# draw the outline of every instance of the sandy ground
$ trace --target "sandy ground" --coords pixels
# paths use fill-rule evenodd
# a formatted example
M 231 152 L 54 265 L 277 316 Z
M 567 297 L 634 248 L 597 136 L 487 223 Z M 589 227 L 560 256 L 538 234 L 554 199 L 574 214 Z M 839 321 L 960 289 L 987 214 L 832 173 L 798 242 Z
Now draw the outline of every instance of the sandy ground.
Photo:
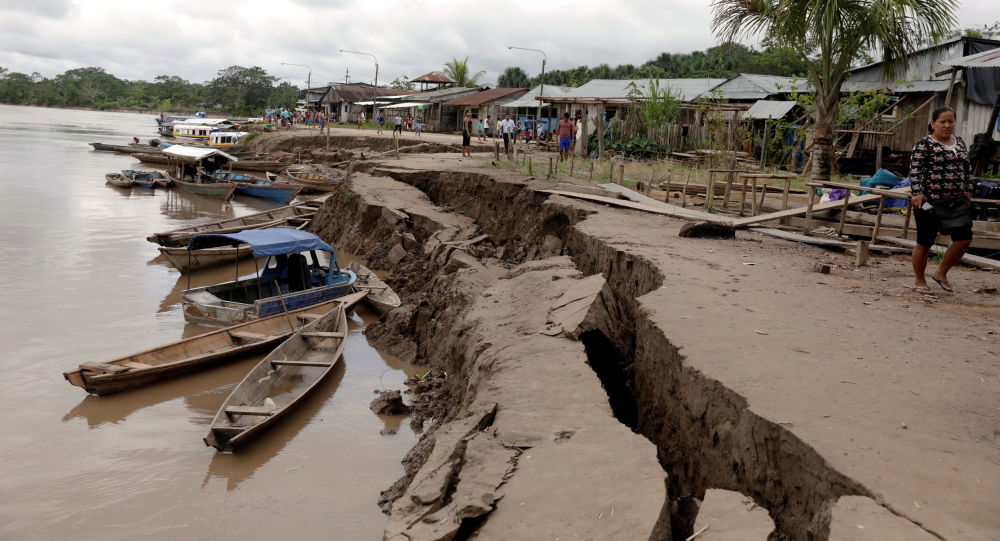
M 959 266 L 950 276 L 959 293 L 922 296 L 909 290 L 912 280 L 908 257 L 873 255 L 869 267 L 854 267 L 852 257 L 742 231 L 732 241 L 678 238 L 683 221 L 556 196 L 549 201 L 593 213 L 573 228 L 630 258 L 651 263 L 662 275 L 662 286 L 637 298 L 643 317 L 679 351 L 683 367 L 743 398 L 745 410 L 820 456 L 819 468 L 827 468 L 849 480 L 857 493 L 832 501 L 829 539 L 1000 539 L 1000 516 L 995 512 L 1000 495 L 1000 312 L 998 274 Z M 479 532 L 519 531 L 531 537 L 516 507 L 523 501 L 552 510 L 552 492 L 543 489 L 546 475 L 571 480 L 585 474 L 588 485 L 617 487 L 630 506 L 623 475 L 636 480 L 663 477 L 655 462 L 631 460 L 625 471 L 595 468 L 586 461 L 561 460 L 557 454 L 538 471 L 512 477 L 507 489 L 518 498 L 504 497 Z M 545 313 L 512 314 L 481 297 L 468 317 L 484 344 L 505 343 L 515 355 L 507 364 L 496 361 L 486 402 L 513 405 L 526 398 L 525 378 L 566 378 L 565 366 L 548 375 L 523 370 L 532 348 L 522 351 L 526 320 L 545 325 Z M 773 524 L 764 512 L 742 494 L 709 489 L 698 519 L 699 540 L 765 539 Z M 400 183 L 385 180 L 362 195 L 374 202 L 428 215 L 443 211 Z M 389 165 L 414 170 L 448 170 L 490 174 L 488 158 L 460 159 L 457 154 L 408 156 Z M 563 288 L 538 289 L 526 282 L 491 281 L 491 295 L 515 296 L 526 287 L 543 301 L 521 303 L 525 310 L 548 310 Z M 629 529 L 653 522 L 637 520 L 596 538 L 642 538 Z M 519 419 L 518 429 L 543 434 L 559 422 Z M 598 441 L 623 443 L 616 427 L 595 422 Z M 589 394 L 582 401 L 604 420 L 609 414 L 593 404 L 606 399 Z M 501 404 L 494 438 L 511 429 L 501 421 L 510 414 Z M 544 513 L 535 518 L 546 535 L 560 530 L 546 521 Z M 831 263 L 831 275 L 813 272 L 815 262 Z M 491 173 L 507 182 L 524 182 L 505 172 Z M 633 504 L 648 499 L 656 490 L 639 491 Z M 626 443 L 642 456 L 642 444 Z M 545 187 L 538 180 L 528 180 L 531 187 Z M 645 511 L 654 514 L 663 500 Z

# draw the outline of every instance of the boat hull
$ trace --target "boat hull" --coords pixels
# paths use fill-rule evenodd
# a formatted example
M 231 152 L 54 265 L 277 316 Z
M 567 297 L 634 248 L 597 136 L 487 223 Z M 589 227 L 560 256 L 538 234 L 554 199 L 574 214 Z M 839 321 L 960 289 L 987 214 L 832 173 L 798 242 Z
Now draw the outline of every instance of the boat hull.
M 290 203 L 300 192 L 302 188 L 285 185 L 253 184 L 239 183 L 236 188 L 236 193 L 240 195 L 245 195 L 270 200 L 286 204 Z
M 128 188 L 133 185 L 133 181 L 127 177 L 119 173 L 110 173 L 105 175 L 106 181 L 110 185 L 121 188 Z
M 348 310 L 361 301 L 362 295 L 358 293 L 333 300 L 329 302 L 251 322 L 240 326 L 222 329 L 168 344 L 102 363 L 82 363 L 78 369 L 63 373 L 64 378 L 70 383 L 96 395 L 107 395 L 166 380 L 226 363 L 252 353 L 272 348 L 304 325 L 342 303 Z M 139 365 L 154 363 L 145 368 Z
M 200 183 L 190 182 L 171 177 L 172 184 L 180 189 L 199 195 L 210 197 L 217 197 L 227 199 L 231 197 L 237 187 L 237 183 Z
M 294 409 L 333 369 L 341 359 L 348 331 L 346 309 L 338 307 L 289 337 L 246 375 L 221 406 L 203 440 L 205 444 L 224 452 L 234 452 Z M 298 380 L 292 390 L 284 391 L 292 380 Z
M 252 303 L 225 301 L 212 294 L 209 290 L 212 286 L 190 290 L 183 293 L 182 310 L 185 322 L 211 326 L 230 326 L 281 313 L 285 311 L 305 308 L 343 296 L 354 292 L 353 285 L 356 279 L 352 272 L 346 271 L 347 278 L 333 284 L 256 300 Z M 256 287 L 256 279 L 246 280 L 246 287 Z
M 366 302 L 377 312 L 382 315 L 400 306 L 401 301 L 397 294 L 380 278 L 368 268 L 356 262 L 350 262 L 347 268 L 354 272 L 357 277 L 355 284 L 355 290 L 366 292 Z
M 251 257 L 254 249 L 247 245 L 241 245 L 236 249 L 228 247 L 190 250 L 184 247 L 158 247 L 160 251 L 173 267 L 182 273 L 187 273 L 193 271 L 231 263 L 240 259 Z

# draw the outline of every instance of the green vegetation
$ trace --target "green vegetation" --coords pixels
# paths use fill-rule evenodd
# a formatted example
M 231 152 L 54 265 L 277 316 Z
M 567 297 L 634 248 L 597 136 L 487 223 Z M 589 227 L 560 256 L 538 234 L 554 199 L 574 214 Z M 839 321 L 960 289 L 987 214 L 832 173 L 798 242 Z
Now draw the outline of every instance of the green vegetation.
M 935 42 L 953 27 L 957 0 L 884 0 L 876 3 L 866 0 L 759 0 L 752 2 L 741 0 L 717 0 L 713 5 L 714 16 L 713 29 L 719 38 L 728 42 L 744 37 L 762 36 L 766 43 L 793 49 L 805 64 L 814 90 L 816 114 L 812 177 L 814 181 L 829 181 L 834 161 L 833 142 L 842 86 L 848 71 L 863 53 L 876 50 L 882 53 L 884 74 L 892 80 L 900 67 L 905 66 L 909 53 L 917 49 L 926 37 Z
M 467 57 L 463 60 L 453 58 L 444 65 L 443 74 L 455 81 L 455 86 L 460 87 L 469 87 L 476 86 L 479 82 L 479 78 L 485 75 L 485 71 L 480 71 L 472 75 L 468 64 L 469 58 Z
M 287 82 L 274 86 L 276 79 L 260 67 L 231 66 L 218 72 L 215 78 L 205 83 L 192 83 L 177 76 L 159 75 L 152 82 L 123 80 L 105 72 L 102 67 L 75 68 L 53 78 L 46 78 L 37 73 L 29 75 L 10 71 L 0 66 L 0 103 L 49 106 L 141 109 L 152 109 L 164 111 L 214 111 L 244 115 L 256 115 L 267 106 L 294 107 L 299 90 Z
M 629 79 L 709 77 L 726 78 L 745 73 L 790 76 L 807 74 L 806 64 L 791 47 L 769 47 L 759 51 L 737 43 L 729 43 L 704 50 L 687 53 L 663 53 L 639 66 L 624 64 L 612 67 L 605 63 L 594 67 L 582 66 L 570 69 L 545 72 L 544 84 L 578 87 L 594 79 Z M 505 69 L 498 82 L 500 87 L 529 87 L 541 84 L 541 76 L 528 78 L 520 68 L 510 67 Z

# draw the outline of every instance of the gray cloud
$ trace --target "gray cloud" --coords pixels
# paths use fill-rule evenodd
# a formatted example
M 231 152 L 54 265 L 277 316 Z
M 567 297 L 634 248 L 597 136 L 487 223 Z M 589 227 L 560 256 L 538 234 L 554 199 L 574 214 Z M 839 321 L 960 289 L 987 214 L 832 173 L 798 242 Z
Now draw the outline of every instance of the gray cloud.
M 581 65 L 641 63 L 663 52 L 688 52 L 713 46 L 710 3 L 675 0 L 606 0 L 601 2 L 505 0 L 502 5 L 472 3 L 459 0 L 412 1 L 365 2 L 358 0 L 248 0 L 235 7 L 230 3 L 199 0 L 174 0 L 168 10 L 149 2 L 111 3 L 90 0 L 73 5 L 70 1 L 48 0 L 37 2 L 0 0 L 0 66 L 27 73 L 37 71 L 48 77 L 79 66 L 100 66 L 121 78 L 150 80 L 160 74 L 176 75 L 197 83 L 213 78 L 217 71 L 232 65 L 258 66 L 297 85 L 305 85 L 306 69 L 281 65 L 282 61 L 311 65 L 313 84 L 342 80 L 348 68 L 354 81 L 373 81 L 374 65 L 369 57 L 338 53 L 339 48 L 372 52 L 380 59 L 379 82 L 387 82 L 402 74 L 412 78 L 441 68 L 448 59 L 468 57 L 473 71 L 487 70 L 482 82 L 493 83 L 504 68 L 515 65 L 536 76 L 542 60 L 536 53 L 506 50 L 508 45 L 542 49 L 547 53 L 547 70 L 568 69 Z M 978 25 L 994 15 L 991 0 L 966 0 L 958 11 L 961 27 Z

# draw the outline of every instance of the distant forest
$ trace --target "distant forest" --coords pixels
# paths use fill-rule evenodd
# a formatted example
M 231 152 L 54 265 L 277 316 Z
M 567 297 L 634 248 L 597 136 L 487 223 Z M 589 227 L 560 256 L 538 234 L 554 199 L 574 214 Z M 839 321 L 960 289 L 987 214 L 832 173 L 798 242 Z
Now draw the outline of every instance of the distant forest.
M 806 76 L 807 70 L 806 65 L 794 51 L 788 48 L 772 47 L 759 50 L 739 44 L 731 43 L 689 53 L 664 53 L 640 65 L 624 64 L 613 67 L 605 63 L 594 67 L 580 66 L 575 69 L 547 71 L 544 77 L 544 84 L 575 87 L 594 79 L 702 78 L 727 78 L 743 73 L 789 76 Z M 502 72 L 498 80 L 498 87 L 531 87 L 543 82 L 540 76 L 530 77 L 519 67 L 509 67 Z
M 177 76 L 159 75 L 152 82 L 123 80 L 98 67 L 77 68 L 48 79 L 35 72 L 29 75 L 0 68 L 0 103 L 76 107 L 147 109 L 170 111 L 220 111 L 235 114 L 257 114 L 268 106 L 293 107 L 299 89 L 285 81 L 275 86 L 279 78 L 270 75 L 261 67 L 231 66 L 218 72 L 216 77 L 204 83 L 194 83 Z M 545 72 L 544 83 L 553 85 L 579 86 L 593 79 L 728 77 L 742 72 L 790 76 L 806 74 L 805 65 L 791 50 L 779 48 L 756 50 L 739 44 L 727 44 L 702 51 L 680 54 L 664 53 L 639 66 L 625 64 L 613 67 L 606 64 Z M 499 87 L 527 87 L 540 83 L 540 77 L 529 77 L 520 67 L 510 67 L 499 76 Z M 392 86 L 406 87 L 413 83 L 398 77 Z

